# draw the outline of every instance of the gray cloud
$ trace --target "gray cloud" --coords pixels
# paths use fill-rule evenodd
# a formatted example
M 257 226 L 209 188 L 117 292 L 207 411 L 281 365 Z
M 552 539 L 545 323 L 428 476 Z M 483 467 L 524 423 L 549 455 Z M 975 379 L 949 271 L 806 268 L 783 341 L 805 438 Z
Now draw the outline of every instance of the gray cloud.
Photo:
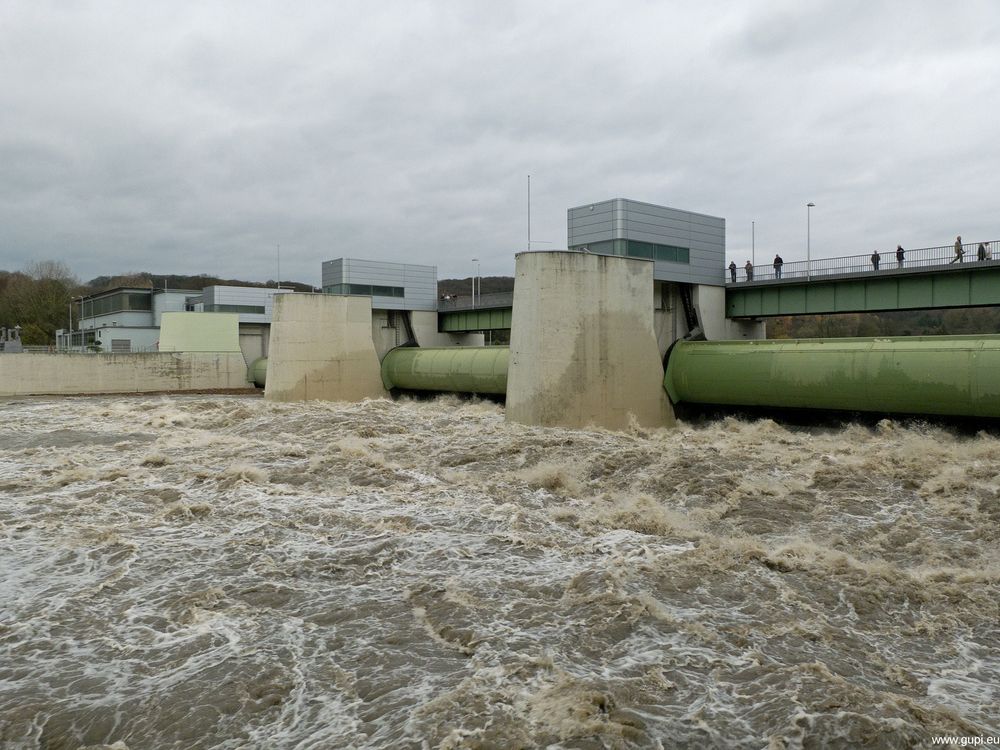
M 759 253 L 781 251 L 787 261 L 805 256 L 805 203 L 813 200 L 812 237 L 816 256 L 946 243 L 958 233 L 971 240 L 1000 238 L 993 207 L 998 167 L 993 135 L 997 118 L 1000 8 L 986 0 L 949 6 L 928 2 L 728 2 L 512 3 L 463 2 L 303 3 L 34 2 L 8 0 L 0 27 L 0 268 L 15 269 L 38 257 L 63 260 L 83 278 L 132 270 L 203 273 L 262 280 L 275 277 L 276 244 L 281 243 L 282 276 L 319 284 L 320 261 L 346 255 L 436 264 L 442 277 L 469 275 L 476 256 L 487 274 L 512 273 L 514 253 L 526 247 L 526 174 L 532 174 L 532 237 L 564 247 L 566 208 L 618 195 L 726 216 L 730 254 L 740 260 L 749 252 L 751 220 L 756 222 Z

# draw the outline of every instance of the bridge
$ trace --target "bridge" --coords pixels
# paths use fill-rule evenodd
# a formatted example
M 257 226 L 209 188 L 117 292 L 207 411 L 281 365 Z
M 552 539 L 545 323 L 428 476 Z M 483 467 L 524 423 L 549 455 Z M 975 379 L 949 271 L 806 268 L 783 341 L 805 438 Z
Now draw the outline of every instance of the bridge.
M 463 296 L 440 300 L 438 304 L 438 331 L 452 333 L 474 331 L 511 329 L 513 292 L 501 292 L 467 297 Z
M 779 276 L 771 265 L 755 268 L 752 280 L 748 281 L 744 269 L 738 269 L 737 281 L 726 280 L 726 316 L 734 318 L 948 308 L 1000 305 L 1000 240 L 962 245 L 963 256 L 957 256 L 953 245 L 906 250 L 903 261 L 897 261 L 894 250 L 881 254 L 876 268 L 871 254 L 836 257 L 784 263 Z
M 959 262 L 953 245 L 906 250 L 902 262 L 896 260 L 895 251 L 881 252 L 877 269 L 873 264 L 871 253 L 783 263 L 780 278 L 771 264 L 755 267 L 752 280 L 747 280 L 745 270 L 739 267 L 735 283 L 725 271 L 726 316 L 730 318 L 755 318 L 792 315 L 895 311 L 1000 305 L 1000 240 L 963 245 L 963 254 Z M 513 294 L 508 292 L 476 296 L 463 296 L 439 302 L 439 331 L 450 332 L 510 329 Z

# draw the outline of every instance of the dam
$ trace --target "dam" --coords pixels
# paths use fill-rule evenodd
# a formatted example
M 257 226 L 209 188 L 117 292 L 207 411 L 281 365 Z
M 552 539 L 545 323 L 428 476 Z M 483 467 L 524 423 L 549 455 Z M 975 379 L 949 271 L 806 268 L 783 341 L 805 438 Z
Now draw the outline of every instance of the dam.
M 690 404 L 997 419 L 1000 413 L 1000 335 L 851 339 L 769 340 L 753 337 L 763 331 L 763 322 L 727 322 L 722 313 L 723 299 L 704 290 L 672 289 L 653 280 L 650 262 L 574 252 L 519 253 L 517 283 L 511 306 L 511 347 L 455 346 L 416 346 L 413 341 L 369 357 L 368 376 L 372 389 L 506 395 L 508 419 L 543 425 L 624 427 L 631 418 L 652 426 L 672 423 L 671 406 Z M 705 331 L 728 330 L 743 334 L 743 339 L 705 340 Z M 266 387 L 269 364 L 264 359 L 255 363 L 257 385 Z
M 216 287 L 195 296 L 181 292 L 154 294 L 148 301 L 140 289 L 104 293 L 79 305 L 87 328 L 65 341 L 103 341 L 110 330 L 124 337 L 132 324 L 148 339 L 156 329 L 137 322 L 145 314 L 162 323 L 155 350 L 68 358 L 27 354 L 0 357 L 0 395 L 175 391 L 228 391 L 260 386 L 269 400 L 357 401 L 401 390 L 485 394 L 505 398 L 507 419 L 543 426 L 624 428 L 633 422 L 653 427 L 673 424 L 675 406 L 686 404 L 993 418 L 999 413 L 993 337 L 821 340 L 777 343 L 765 341 L 767 316 L 1000 304 L 1000 248 L 996 242 L 980 243 L 976 262 L 949 263 L 950 247 L 910 249 L 908 259 L 869 270 L 862 255 L 784 263 L 783 273 L 760 270 L 744 279 L 724 274 L 725 222 L 721 218 L 623 199 L 615 199 L 568 209 L 569 250 L 517 253 L 513 295 L 471 296 L 471 304 L 438 299 L 435 268 L 340 258 L 323 264 L 323 295 Z M 484 331 L 508 330 L 510 348 L 484 347 Z M 116 348 L 128 339 L 109 339 Z
M 406 310 L 393 282 L 324 294 L 283 294 L 275 300 L 266 358 L 248 356 L 238 312 L 172 312 L 160 334 L 170 351 L 65 355 L 0 354 L 0 386 L 16 373 L 22 392 L 4 395 L 0 438 L 0 746 L 36 750 L 55 748 L 213 750 L 236 748 L 611 747 L 633 750 L 682 747 L 922 747 L 941 739 L 1000 736 L 996 686 L 1000 683 L 999 439 L 988 431 L 959 435 L 933 422 L 882 421 L 829 428 L 728 417 L 696 424 L 673 419 L 673 406 L 692 403 L 796 405 L 988 416 L 996 406 L 996 337 L 767 341 L 760 319 L 727 319 L 727 286 L 657 279 L 657 263 L 680 263 L 679 245 L 661 242 L 665 261 L 576 251 L 519 254 L 512 307 L 492 320 L 512 326 L 510 347 L 486 347 L 476 331 L 450 331 L 433 310 Z M 33 383 L 57 393 L 93 387 L 120 394 L 22 397 Z M 248 362 L 265 398 L 247 384 Z

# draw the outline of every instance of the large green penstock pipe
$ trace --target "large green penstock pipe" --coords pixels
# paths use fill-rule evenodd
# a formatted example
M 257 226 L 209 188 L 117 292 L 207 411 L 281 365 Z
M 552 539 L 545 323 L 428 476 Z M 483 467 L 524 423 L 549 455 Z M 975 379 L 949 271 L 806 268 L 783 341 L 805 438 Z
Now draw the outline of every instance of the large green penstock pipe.
M 391 350 L 384 358 L 381 365 L 382 380 L 387 390 L 397 389 L 492 394 L 505 394 L 507 386 L 507 372 L 509 357 L 509 347 L 456 347 L 433 348 L 402 347 Z
M 663 385 L 674 403 L 777 407 L 1000 418 L 1000 336 L 932 336 L 920 337 L 691 342 L 679 340 L 670 351 Z M 382 361 L 382 380 L 388 389 L 505 394 L 510 350 L 506 347 L 463 347 L 429 348 L 404 347 L 391 350 Z M 256 383 L 263 385 L 267 359 L 260 359 L 251 367 Z
M 266 378 L 268 359 L 267 357 L 259 357 L 250 364 L 249 369 L 248 379 L 258 387 L 264 388 L 266 384 Z
M 672 401 L 705 404 L 799 408 L 984 417 L 1000 417 L 1000 336 L 930 336 L 920 337 L 696 342 L 678 341 L 670 352 L 663 384 Z

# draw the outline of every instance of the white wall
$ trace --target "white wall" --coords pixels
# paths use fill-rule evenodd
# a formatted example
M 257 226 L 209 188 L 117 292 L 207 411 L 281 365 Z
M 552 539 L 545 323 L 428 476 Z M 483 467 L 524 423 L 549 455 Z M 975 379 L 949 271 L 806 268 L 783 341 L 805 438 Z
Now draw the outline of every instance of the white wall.
M 246 365 L 240 353 L 151 353 L 124 354 L 67 354 L 25 353 L 0 355 L 0 396 L 151 392 L 165 391 L 249 389 Z

